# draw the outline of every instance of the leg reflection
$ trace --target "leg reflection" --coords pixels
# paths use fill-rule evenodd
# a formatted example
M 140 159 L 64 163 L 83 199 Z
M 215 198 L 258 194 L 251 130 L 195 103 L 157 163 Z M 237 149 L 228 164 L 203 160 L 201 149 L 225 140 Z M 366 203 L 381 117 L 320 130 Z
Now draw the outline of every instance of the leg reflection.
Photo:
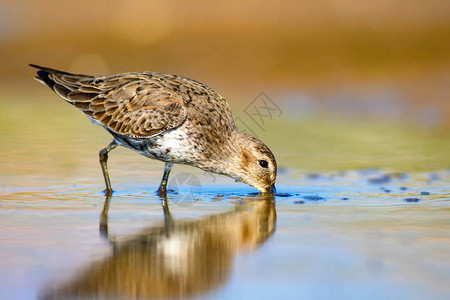
M 100 215 L 99 226 L 99 231 L 101 236 L 109 241 L 108 228 L 108 214 L 110 202 L 112 195 L 111 193 L 107 193 L 105 199 L 102 211 Z M 170 212 L 169 207 L 168 201 L 167 197 L 163 197 L 161 203 L 163 208 L 164 218 L 164 224 L 166 235 L 168 235 L 170 228 L 174 227 L 174 220 Z
M 164 197 L 162 201 L 162 205 L 164 214 L 164 226 L 166 234 L 166 236 L 169 236 L 170 229 L 174 227 L 174 220 L 170 212 L 169 208 L 168 201 L 167 197 Z
M 105 238 L 108 239 L 108 213 L 111 196 L 112 196 L 111 193 L 107 193 L 106 196 L 104 203 L 103 209 L 100 216 L 99 229 L 100 235 Z

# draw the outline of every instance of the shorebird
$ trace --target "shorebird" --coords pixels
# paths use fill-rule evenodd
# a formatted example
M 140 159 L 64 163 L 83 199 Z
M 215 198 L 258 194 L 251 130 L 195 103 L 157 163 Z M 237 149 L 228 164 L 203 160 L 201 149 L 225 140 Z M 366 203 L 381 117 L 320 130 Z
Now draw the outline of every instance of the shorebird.
M 30 66 L 38 69 L 36 79 L 49 87 L 57 94 L 87 116 L 90 120 L 106 129 L 113 137 L 113 141 L 99 152 L 99 158 L 106 187 L 105 193 L 111 195 L 112 190 L 107 167 L 108 153 L 119 145 L 135 151 L 149 158 L 165 162 L 163 175 L 157 193 L 162 197 L 166 197 L 166 188 L 170 172 L 174 163 L 190 165 L 209 172 L 225 175 L 254 187 L 262 193 L 271 193 L 275 191 L 275 185 L 277 166 L 274 155 L 264 143 L 255 137 L 239 131 L 235 126 L 229 106 L 226 100 L 211 88 L 197 81 L 181 76 L 152 72 L 128 73 L 100 76 L 77 74 L 31 64 Z

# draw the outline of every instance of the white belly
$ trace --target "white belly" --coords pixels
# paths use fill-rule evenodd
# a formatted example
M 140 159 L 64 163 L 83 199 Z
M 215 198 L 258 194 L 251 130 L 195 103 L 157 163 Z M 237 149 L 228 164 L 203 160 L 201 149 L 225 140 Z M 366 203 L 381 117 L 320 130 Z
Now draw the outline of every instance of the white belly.
M 189 138 L 185 131 L 177 129 L 170 132 L 164 134 L 156 139 L 155 142 L 147 147 L 147 151 L 140 153 L 147 157 L 169 162 L 180 163 L 186 163 L 191 161 L 192 155 L 192 149 L 189 142 Z

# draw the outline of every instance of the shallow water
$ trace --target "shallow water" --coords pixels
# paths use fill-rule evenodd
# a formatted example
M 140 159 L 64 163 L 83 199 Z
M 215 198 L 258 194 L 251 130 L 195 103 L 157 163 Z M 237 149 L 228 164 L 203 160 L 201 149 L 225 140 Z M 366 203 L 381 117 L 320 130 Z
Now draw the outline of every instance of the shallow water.
M 401 127 L 367 123 L 352 124 L 339 122 L 311 120 L 300 122 L 276 119 L 263 131 L 254 130 L 275 151 L 280 167 L 275 198 L 261 198 L 252 188 L 229 179 L 184 166 L 177 166 L 172 173 L 166 205 L 154 194 L 162 174 L 162 163 L 149 160 L 124 149 L 113 150 L 110 156 L 110 175 L 115 192 L 110 200 L 107 232 L 99 230 L 100 216 L 105 200 L 103 181 L 97 159 L 98 152 L 111 138 L 98 127 L 92 126 L 69 106 L 16 106 L 7 114 L 2 109 L 0 211 L 0 299 L 65 298 L 148 298 L 187 297 L 213 299 L 282 298 L 445 298 L 450 296 L 448 281 L 450 277 L 450 198 L 449 143 L 447 134 L 423 132 Z

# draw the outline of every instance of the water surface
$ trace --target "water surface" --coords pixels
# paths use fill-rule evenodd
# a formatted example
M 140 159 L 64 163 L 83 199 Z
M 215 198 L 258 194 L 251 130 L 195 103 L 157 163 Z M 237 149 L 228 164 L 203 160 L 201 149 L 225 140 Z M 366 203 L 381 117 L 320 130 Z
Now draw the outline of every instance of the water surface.
M 446 132 L 427 132 L 399 125 L 362 122 L 350 123 L 327 120 L 275 120 L 265 130 L 256 133 L 275 151 L 279 164 L 278 193 L 272 198 L 258 196 L 252 188 L 229 179 L 184 166 L 175 166 L 169 186 L 170 192 L 166 203 L 154 194 L 162 174 L 162 164 L 139 156 L 126 149 L 115 149 L 110 156 L 110 176 L 115 192 L 110 200 L 107 232 L 99 226 L 105 199 L 97 152 L 111 140 L 101 128 L 92 125 L 68 105 L 54 106 L 41 104 L 17 105 L 1 110 L 0 228 L 0 293 L 2 299 L 48 299 L 72 297 L 96 298 L 152 298 L 185 297 L 213 299 L 308 298 L 401 298 L 416 299 L 449 297 L 450 201 L 449 140 Z

